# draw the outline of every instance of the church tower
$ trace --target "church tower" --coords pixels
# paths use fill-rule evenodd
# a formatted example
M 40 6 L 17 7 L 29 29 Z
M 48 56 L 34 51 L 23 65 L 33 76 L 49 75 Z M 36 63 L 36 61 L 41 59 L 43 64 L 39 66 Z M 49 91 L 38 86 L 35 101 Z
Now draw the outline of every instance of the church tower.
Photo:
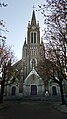
M 27 33 L 27 38 L 25 38 L 25 41 L 23 47 L 23 51 L 22 55 L 23 63 L 24 76 L 24 80 L 25 79 L 32 69 L 34 67 L 36 69 L 38 62 L 43 59 L 44 55 L 44 45 L 42 41 L 40 44 L 40 31 L 39 22 L 36 21 L 35 11 L 33 10 L 32 14 L 31 23 L 29 20 L 28 24 Z
M 14 68 L 18 69 L 19 72 L 18 76 L 13 84 L 9 85 L 6 90 L 7 90 L 7 95 L 11 95 L 13 96 L 18 95 L 23 96 L 21 95 L 28 96 L 44 96 L 45 94 L 47 95 L 49 91 L 49 94 L 54 95 L 60 94 L 60 90 L 59 85 L 54 82 L 53 80 L 49 79 L 49 82 L 48 83 L 44 82 L 48 80 L 43 80 L 38 73 L 37 70 L 38 67 L 37 67 L 41 60 L 42 62 L 45 57 L 45 51 L 44 44 L 41 38 L 41 41 L 40 38 L 40 31 L 39 22 L 37 22 L 35 14 L 35 12 L 33 9 L 31 21 L 29 23 L 28 21 L 27 34 L 27 38 L 25 38 L 25 39 L 22 51 L 22 59 L 12 66 Z

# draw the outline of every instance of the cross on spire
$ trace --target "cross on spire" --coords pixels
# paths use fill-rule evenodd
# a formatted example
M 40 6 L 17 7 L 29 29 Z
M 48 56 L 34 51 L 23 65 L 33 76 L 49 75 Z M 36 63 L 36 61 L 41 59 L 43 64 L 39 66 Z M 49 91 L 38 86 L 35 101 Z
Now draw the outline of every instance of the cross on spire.
M 32 8 L 33 8 L 34 11 L 35 7 L 34 4 Z

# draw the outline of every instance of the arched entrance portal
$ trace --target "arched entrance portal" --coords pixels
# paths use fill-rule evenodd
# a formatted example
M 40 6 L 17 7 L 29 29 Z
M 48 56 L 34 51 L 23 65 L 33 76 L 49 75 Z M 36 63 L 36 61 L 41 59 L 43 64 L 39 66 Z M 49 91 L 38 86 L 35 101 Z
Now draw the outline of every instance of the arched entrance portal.
M 35 85 L 31 85 L 31 95 L 37 95 L 37 86 Z
M 53 95 L 57 95 L 57 91 L 55 85 L 54 87 L 53 85 L 52 90 Z
M 14 87 L 16 86 L 12 87 L 11 95 L 15 95 L 16 93 L 16 87 Z

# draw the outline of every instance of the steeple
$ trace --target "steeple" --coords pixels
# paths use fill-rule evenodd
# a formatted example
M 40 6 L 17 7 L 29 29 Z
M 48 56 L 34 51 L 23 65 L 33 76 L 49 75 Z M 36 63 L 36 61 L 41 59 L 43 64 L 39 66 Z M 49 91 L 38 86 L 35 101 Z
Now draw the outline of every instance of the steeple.
M 31 25 L 36 25 L 36 22 L 35 11 L 33 10 L 31 22 Z
M 27 44 L 34 44 L 37 45 L 35 44 L 40 43 L 40 32 L 39 28 L 40 30 L 39 23 L 36 22 L 35 10 L 33 10 L 31 19 L 31 23 L 29 20 L 28 24 L 27 37 Z
M 24 45 L 26 45 L 26 36 L 25 39 Z

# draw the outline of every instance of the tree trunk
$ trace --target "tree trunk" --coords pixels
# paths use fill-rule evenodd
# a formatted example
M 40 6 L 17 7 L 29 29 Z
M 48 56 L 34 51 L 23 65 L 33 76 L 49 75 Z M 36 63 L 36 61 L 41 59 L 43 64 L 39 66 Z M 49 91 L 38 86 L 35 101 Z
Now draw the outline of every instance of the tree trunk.
M 6 74 L 6 67 L 4 65 L 3 70 L 2 78 L 1 85 L 1 92 L 0 99 L 0 103 L 3 103 L 3 99 L 4 89 L 5 80 Z
M 63 90 L 62 79 L 60 82 L 60 87 L 61 99 L 63 106 L 65 103 L 64 97 Z
M 0 99 L 0 103 L 3 103 L 3 99 L 4 89 L 4 81 L 2 81 L 1 84 L 1 90 Z

